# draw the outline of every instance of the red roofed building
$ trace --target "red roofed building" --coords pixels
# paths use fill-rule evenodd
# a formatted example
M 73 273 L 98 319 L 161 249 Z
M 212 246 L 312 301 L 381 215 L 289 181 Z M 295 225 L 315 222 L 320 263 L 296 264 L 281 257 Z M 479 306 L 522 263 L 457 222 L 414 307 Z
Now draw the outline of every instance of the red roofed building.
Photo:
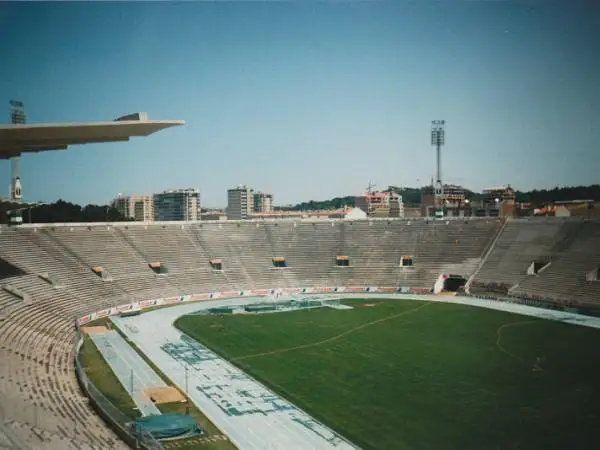
M 404 210 L 402 196 L 394 192 L 376 192 L 365 192 L 363 195 L 355 197 L 356 207 L 367 213 L 367 216 L 376 217 L 404 217 Z

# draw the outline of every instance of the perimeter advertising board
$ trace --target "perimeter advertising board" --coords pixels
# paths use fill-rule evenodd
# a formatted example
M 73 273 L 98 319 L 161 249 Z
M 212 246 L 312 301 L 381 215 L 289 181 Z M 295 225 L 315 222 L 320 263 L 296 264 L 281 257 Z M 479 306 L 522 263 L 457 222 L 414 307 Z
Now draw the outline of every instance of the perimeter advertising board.
M 84 315 L 77 319 L 77 324 L 80 326 L 92 321 L 123 312 L 138 309 L 146 309 L 154 306 L 169 305 L 183 302 L 207 300 L 221 298 L 237 298 L 241 296 L 266 296 L 277 290 L 292 294 L 304 293 L 309 294 L 325 294 L 338 292 L 355 293 L 365 292 L 374 293 L 391 293 L 396 292 L 409 293 L 417 295 L 430 293 L 430 289 L 426 288 L 405 288 L 383 287 L 364 287 L 356 286 L 346 287 L 343 286 L 339 287 L 319 287 L 297 288 L 271 289 L 266 289 L 242 291 L 229 291 L 188 295 L 174 297 L 145 300 L 129 304 L 125 304 L 91 313 Z

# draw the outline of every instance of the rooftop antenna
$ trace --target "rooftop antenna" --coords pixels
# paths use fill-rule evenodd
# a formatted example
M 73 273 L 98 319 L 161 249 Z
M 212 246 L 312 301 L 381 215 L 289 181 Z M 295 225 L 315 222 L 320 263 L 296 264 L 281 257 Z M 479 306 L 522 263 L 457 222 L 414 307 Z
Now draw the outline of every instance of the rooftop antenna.
M 374 192 L 374 188 L 377 186 L 370 180 L 368 181 L 367 192 L 368 194 L 372 194 Z

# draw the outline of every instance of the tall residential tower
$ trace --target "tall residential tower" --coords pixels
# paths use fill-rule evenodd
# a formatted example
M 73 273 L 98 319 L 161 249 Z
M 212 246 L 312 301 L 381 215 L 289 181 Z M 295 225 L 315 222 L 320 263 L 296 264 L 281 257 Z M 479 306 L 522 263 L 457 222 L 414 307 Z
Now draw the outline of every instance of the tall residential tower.
M 245 185 L 239 185 L 235 188 L 229 189 L 227 192 L 227 216 L 228 220 L 240 220 L 247 219 L 254 211 L 254 200 L 253 189 Z

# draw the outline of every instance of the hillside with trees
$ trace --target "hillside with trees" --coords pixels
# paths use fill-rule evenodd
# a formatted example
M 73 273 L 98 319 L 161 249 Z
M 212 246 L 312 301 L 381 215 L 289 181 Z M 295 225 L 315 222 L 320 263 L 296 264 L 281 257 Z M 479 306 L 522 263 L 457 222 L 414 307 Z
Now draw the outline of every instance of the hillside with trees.
M 516 191 L 516 201 L 531 203 L 535 207 L 558 201 L 589 200 L 600 202 L 600 184 L 587 186 L 559 187 L 548 190 Z M 331 209 L 336 209 L 345 205 L 351 207 L 355 206 L 355 196 L 347 196 L 345 197 L 337 197 L 332 199 L 319 201 L 313 200 L 289 206 L 276 207 L 277 210 L 304 211 Z M 389 186 L 384 192 L 395 192 L 402 196 L 406 207 L 416 207 L 420 206 L 421 200 L 421 188 Z M 476 201 L 481 199 L 482 194 L 472 191 L 465 188 L 465 194 L 466 198 Z
M 563 187 L 559 187 L 549 190 L 534 190 L 527 192 L 516 191 L 516 200 L 519 202 L 529 202 L 536 206 L 541 206 L 548 203 L 563 201 L 586 200 L 591 200 L 595 202 L 600 202 L 600 184 L 594 184 L 596 185 L 585 186 Z
M 394 192 L 402 196 L 405 207 L 419 207 L 421 200 L 421 192 L 420 188 L 400 187 L 393 186 L 389 186 L 384 192 Z
M 347 196 L 345 197 L 337 197 L 332 199 L 319 201 L 312 200 L 307 202 L 303 202 L 295 205 L 285 206 L 277 206 L 273 209 L 283 211 L 304 211 L 327 210 L 338 209 L 346 206 L 351 207 L 355 207 L 355 196 Z

